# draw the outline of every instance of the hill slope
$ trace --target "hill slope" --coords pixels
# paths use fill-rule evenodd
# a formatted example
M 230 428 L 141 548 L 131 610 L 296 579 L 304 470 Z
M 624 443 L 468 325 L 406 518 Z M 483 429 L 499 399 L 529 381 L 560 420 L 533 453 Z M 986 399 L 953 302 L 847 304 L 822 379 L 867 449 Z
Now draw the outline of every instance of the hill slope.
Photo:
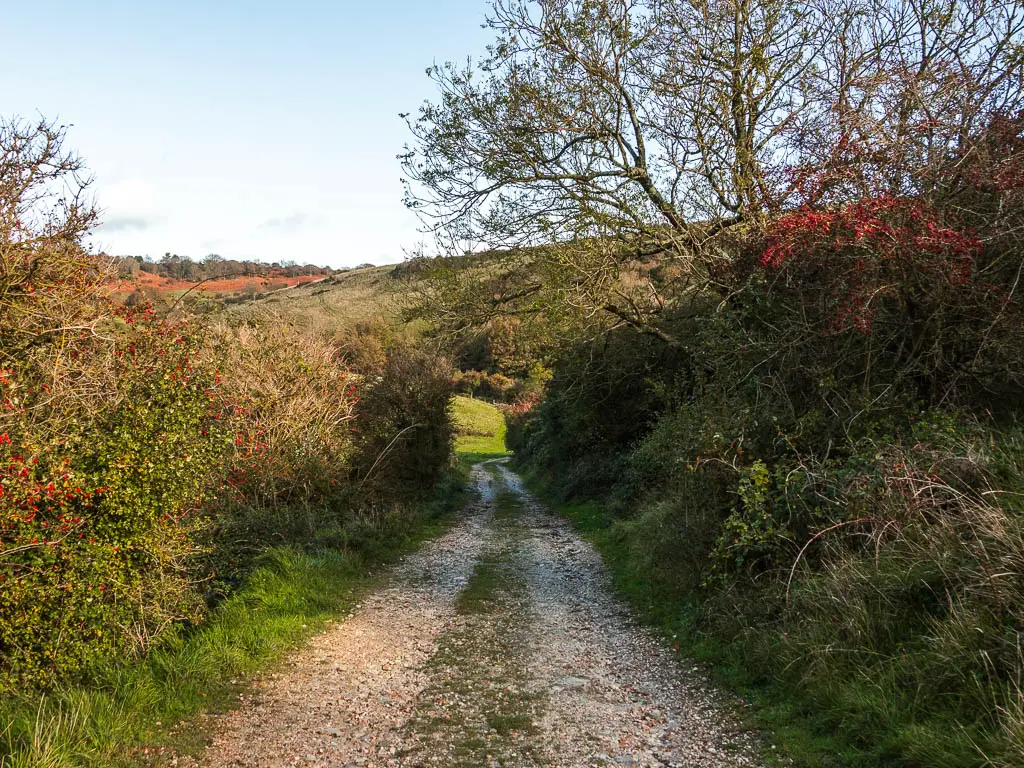
M 318 282 L 299 285 L 228 305 L 228 311 L 235 313 L 244 313 L 257 317 L 281 319 L 302 328 L 324 327 L 337 330 L 354 328 L 358 324 L 392 325 L 399 319 L 402 285 L 392 277 L 395 265 L 354 269 L 332 276 Z

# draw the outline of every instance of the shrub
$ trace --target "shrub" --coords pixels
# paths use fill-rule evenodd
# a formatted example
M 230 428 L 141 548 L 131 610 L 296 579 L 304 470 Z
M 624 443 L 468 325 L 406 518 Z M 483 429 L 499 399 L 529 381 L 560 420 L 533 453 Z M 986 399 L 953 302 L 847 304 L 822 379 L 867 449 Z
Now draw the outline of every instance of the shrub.
M 225 487 L 218 504 L 219 572 L 227 579 L 246 569 L 244 563 L 267 545 L 314 540 L 343 523 L 342 495 L 347 476 L 357 390 L 362 377 L 352 372 L 343 361 L 336 341 L 314 332 L 298 332 L 281 325 L 257 326 L 243 323 L 234 327 L 220 326 L 211 329 L 214 356 L 222 370 L 224 397 L 232 409 L 232 456 Z
M 497 402 L 511 402 L 518 393 L 520 386 L 516 380 L 500 374 L 491 374 L 480 371 L 471 370 L 467 371 L 460 371 L 455 374 L 452 381 L 453 391 Z
M 395 346 L 387 350 L 385 363 L 378 375 L 361 386 L 360 399 L 355 411 L 358 427 L 354 434 L 355 452 L 352 463 L 355 487 L 369 489 L 378 499 L 389 501 L 413 498 L 432 488 L 451 458 L 453 431 L 449 412 L 451 396 L 451 368 L 447 362 L 428 353 L 408 346 Z
M 11 368 L 4 381 L 5 397 L 19 405 L 8 414 L 0 448 L 0 466 L 4 466 L 3 495 L 0 499 L 0 538 L 5 556 L 4 589 L 0 593 L 0 640 L 2 685 L 43 686 L 70 674 L 86 674 L 92 663 L 109 656 L 140 653 L 175 621 L 200 618 L 203 607 L 193 583 L 198 530 L 203 524 L 196 512 L 207 493 L 214 490 L 227 443 L 212 372 L 196 364 L 199 341 L 186 325 L 159 321 L 146 310 L 124 313 L 124 323 L 113 327 L 111 340 L 77 348 L 74 368 L 59 370 L 60 382 L 42 379 L 40 368 Z M 70 398 L 68 379 L 103 387 L 103 405 Z

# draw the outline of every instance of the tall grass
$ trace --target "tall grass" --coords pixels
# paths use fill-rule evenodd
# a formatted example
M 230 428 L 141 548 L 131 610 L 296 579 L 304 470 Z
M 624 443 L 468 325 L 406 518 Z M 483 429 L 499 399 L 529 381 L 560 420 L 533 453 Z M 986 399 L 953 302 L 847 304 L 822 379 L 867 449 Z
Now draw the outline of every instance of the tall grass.
M 805 469 L 815 476 L 815 500 L 831 499 L 839 522 L 822 518 L 814 530 L 747 569 L 722 573 L 712 554 L 720 514 L 699 470 L 681 473 L 672 485 L 633 505 L 630 517 L 593 502 L 562 507 L 562 511 L 595 542 L 612 569 L 617 585 L 647 621 L 661 630 L 684 653 L 710 663 L 726 684 L 757 702 L 753 719 L 800 766 L 873 766 L 955 768 L 1024 765 L 1024 640 L 1024 523 L 1019 434 L 1003 427 L 981 435 L 953 430 L 946 438 L 895 445 L 863 444 L 856 474 L 820 462 Z M 874 480 L 869 494 L 861 493 L 868 479 Z M 794 490 L 790 503 L 801 503 Z

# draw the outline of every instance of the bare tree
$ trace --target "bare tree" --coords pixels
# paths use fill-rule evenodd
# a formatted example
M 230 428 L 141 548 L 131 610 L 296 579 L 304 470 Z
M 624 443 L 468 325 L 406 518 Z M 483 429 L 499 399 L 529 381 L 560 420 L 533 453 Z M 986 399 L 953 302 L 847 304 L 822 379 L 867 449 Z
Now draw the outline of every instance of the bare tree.
M 34 123 L 13 119 L 0 122 L 0 330 L 0 362 L 18 350 L 46 341 L 55 334 L 79 333 L 84 327 L 93 328 L 94 319 L 81 297 L 99 285 L 103 261 L 89 256 L 83 246 L 84 238 L 97 221 L 98 212 L 89 194 L 90 181 L 80 158 L 64 148 L 65 128 L 43 119 Z
M 536 252 L 543 260 L 519 285 L 491 296 L 494 312 L 516 307 L 535 311 L 535 298 L 548 286 L 572 307 L 659 335 L 657 316 L 712 276 L 716 260 L 731 258 L 729 229 L 753 226 L 796 205 L 839 205 L 862 194 L 937 194 L 991 115 L 1024 109 L 1021 45 L 1022 3 L 1016 0 L 819 0 L 807 4 L 763 0 L 497 0 L 489 22 L 497 37 L 485 61 L 429 68 L 440 95 L 408 122 L 414 139 L 403 155 L 407 205 L 418 213 L 444 250 L 560 243 L 572 246 Z M 646 265 L 651 258 L 667 269 L 653 270 Z
M 497 245 L 593 235 L 663 240 L 681 237 L 691 246 L 697 221 L 703 234 L 710 223 L 732 224 L 762 210 L 773 197 L 767 166 L 778 166 L 786 130 L 811 101 L 806 93 L 809 71 L 824 46 L 820 13 L 776 0 L 735 0 L 707 3 L 624 0 L 546 0 L 536 3 L 503 1 L 496 4 L 491 24 L 499 34 L 491 56 L 477 67 L 447 65 L 430 69 L 442 95 L 439 103 L 425 105 L 410 126 L 417 143 L 404 155 L 409 205 L 423 214 L 436 232 Z
M 464 241 L 502 247 L 554 242 L 573 243 L 572 249 L 545 249 L 549 264 L 539 272 L 562 276 L 564 299 L 584 313 L 606 312 L 618 322 L 663 336 L 653 322 L 672 293 L 679 293 L 696 275 L 705 276 L 703 255 L 720 231 L 759 216 L 775 197 L 770 165 L 777 164 L 783 133 L 808 100 L 795 95 L 814 56 L 814 40 L 799 31 L 813 13 L 795 14 L 782 2 L 650 3 L 640 0 L 547 0 L 538 3 L 504 0 L 495 4 L 491 25 L 499 35 L 489 58 L 477 67 L 447 65 L 430 69 L 441 93 L 440 102 L 425 105 L 410 125 L 416 144 L 403 156 L 408 184 L 406 200 L 447 247 Z M 651 256 L 676 262 L 675 271 L 654 281 L 642 263 Z

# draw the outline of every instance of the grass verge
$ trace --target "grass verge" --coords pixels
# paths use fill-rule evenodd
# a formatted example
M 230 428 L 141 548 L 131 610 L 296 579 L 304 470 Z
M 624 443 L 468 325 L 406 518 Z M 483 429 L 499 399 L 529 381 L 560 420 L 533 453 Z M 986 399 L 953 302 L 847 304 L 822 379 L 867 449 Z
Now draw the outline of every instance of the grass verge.
M 214 714 L 232 706 L 250 685 L 251 676 L 269 669 L 328 622 L 345 614 L 377 582 L 372 572 L 446 529 L 451 514 L 463 501 L 463 484 L 453 477 L 441 484 L 435 496 L 401 527 L 382 534 L 369 554 L 356 550 L 305 551 L 296 547 L 280 547 L 267 551 L 242 588 L 218 606 L 204 626 L 181 632 L 138 662 L 104 668 L 86 684 L 61 688 L 43 696 L 10 697 L 0 702 L 0 765 L 4 768 L 51 768 L 163 764 L 176 754 L 195 754 L 206 744 L 208 721 L 199 715 Z

